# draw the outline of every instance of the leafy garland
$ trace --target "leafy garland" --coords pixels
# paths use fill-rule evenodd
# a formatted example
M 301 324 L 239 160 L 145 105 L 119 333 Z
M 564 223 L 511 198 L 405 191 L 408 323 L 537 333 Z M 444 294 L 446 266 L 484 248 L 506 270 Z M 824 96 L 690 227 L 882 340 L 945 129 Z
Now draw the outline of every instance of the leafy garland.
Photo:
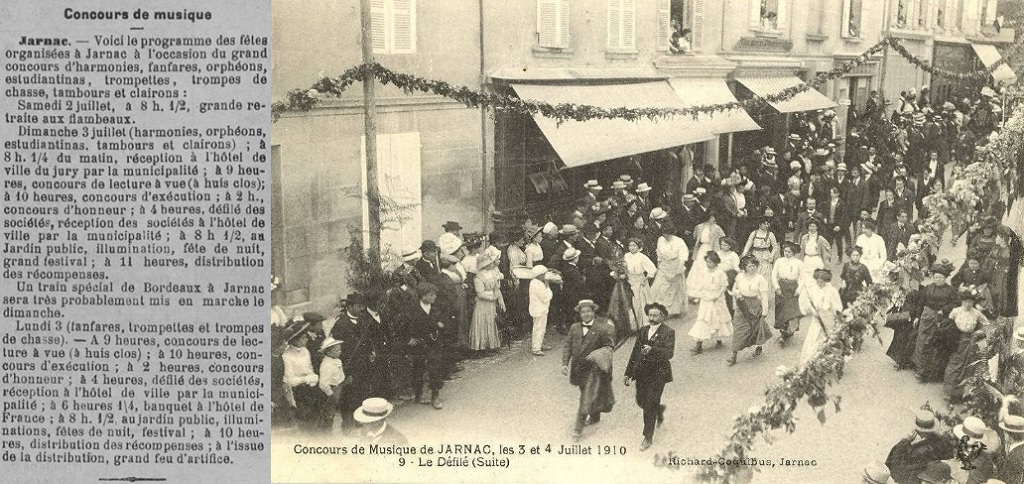
M 927 61 L 921 59 L 913 54 L 898 40 L 892 37 L 887 37 L 882 40 L 910 63 L 916 67 L 929 73 L 936 76 L 963 81 L 986 81 L 991 74 L 998 68 L 1007 62 L 1008 58 L 1017 54 L 1024 45 L 1024 37 L 1013 45 L 1009 50 L 1006 55 L 1002 56 L 1000 60 L 985 68 L 970 72 L 958 72 L 937 68 L 933 66 Z
M 904 288 L 920 280 L 929 267 L 929 254 L 937 250 L 941 234 L 951 228 L 954 239 L 963 234 L 979 215 L 978 205 L 990 194 L 993 183 L 999 183 L 1001 174 L 1012 165 L 1024 143 L 1024 109 L 1016 109 L 1007 127 L 988 144 L 977 149 L 975 160 L 967 166 L 954 168 L 951 188 L 925 197 L 923 202 L 929 215 L 918 223 L 919 234 L 912 236 L 906 250 L 898 251 L 896 262 L 887 262 L 883 268 L 886 279 L 870 286 L 842 313 L 842 321 L 817 353 L 801 368 L 794 370 L 781 366 L 775 371 L 781 380 L 767 388 L 763 405 L 753 407 L 735 419 L 732 435 L 712 461 L 698 472 L 701 481 L 726 484 L 739 481 L 754 470 L 748 466 L 727 465 L 727 461 L 743 460 L 749 456 L 758 435 L 771 444 L 768 431 L 783 428 L 791 434 L 796 430 L 794 411 L 803 398 L 814 408 L 821 423 L 826 422 L 825 407 L 830 400 L 836 412 L 840 411 L 841 396 L 827 394 L 827 388 L 842 378 L 845 362 L 860 348 L 866 333 L 879 340 L 878 325 L 892 306 L 901 304 L 906 295 Z M 963 410 L 940 414 L 940 419 L 958 424 L 966 415 L 977 415 L 991 425 L 996 422 L 999 402 L 988 382 L 987 366 L 980 365 L 965 381 L 968 395 L 977 394 L 976 398 L 967 398 Z M 994 333 L 1007 332 L 1007 319 L 989 328 Z M 994 348 L 1002 355 L 1008 354 L 1005 348 Z M 1008 364 L 1022 364 L 1011 360 Z

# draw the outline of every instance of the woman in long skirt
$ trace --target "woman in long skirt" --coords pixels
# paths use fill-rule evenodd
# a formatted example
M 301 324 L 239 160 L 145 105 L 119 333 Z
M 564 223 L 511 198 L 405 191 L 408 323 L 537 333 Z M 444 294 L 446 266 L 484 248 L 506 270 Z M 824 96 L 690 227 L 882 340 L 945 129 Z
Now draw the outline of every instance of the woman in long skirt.
M 658 271 L 651 286 L 651 294 L 653 301 L 663 305 L 668 309 L 670 315 L 680 315 L 688 306 L 686 294 L 685 271 L 685 262 L 688 258 L 689 252 L 685 242 L 674 234 L 675 229 L 669 222 L 662 226 L 662 233 L 657 242 Z
M 807 325 L 808 330 L 801 353 L 800 366 L 804 365 L 814 357 L 828 337 L 831 332 L 835 330 L 837 317 L 843 308 L 839 293 L 830 283 L 832 279 L 832 272 L 827 269 L 816 269 L 813 275 L 814 284 L 804 288 L 799 297 L 799 304 L 804 317 L 803 323 Z
M 776 294 L 775 328 L 780 331 L 780 344 L 785 345 L 790 337 L 799 330 L 802 314 L 799 304 L 799 290 L 804 269 L 802 261 L 795 256 L 799 253 L 799 245 L 787 241 L 783 246 L 783 256 L 776 261 L 773 267 L 771 281 Z
M 867 267 L 871 276 L 873 281 L 882 281 L 882 268 L 887 259 L 887 251 L 884 239 L 879 235 L 875 231 L 877 225 L 875 221 L 869 219 L 862 223 L 862 234 L 858 235 L 855 244 L 862 249 L 861 263 Z
M 803 267 L 802 283 L 809 286 L 814 284 L 814 271 L 829 267 L 831 263 L 831 247 L 827 240 L 818 233 L 822 222 L 812 218 L 806 222 L 806 228 L 807 232 L 800 237 L 800 250 L 802 255 Z
M 781 247 L 774 233 L 770 231 L 772 223 L 772 213 L 769 209 L 761 220 L 757 229 L 750 234 L 742 252 L 744 256 L 751 255 L 759 259 L 758 271 L 767 281 L 771 281 L 773 266 L 781 251 Z M 770 291 L 768 303 L 766 320 L 770 327 L 775 325 L 775 291 Z
M 921 288 L 919 300 L 922 307 L 912 360 L 918 380 L 922 382 L 936 382 L 941 380 L 950 355 L 955 349 L 955 334 L 950 338 L 951 328 L 947 321 L 949 312 L 957 305 L 957 290 L 946 282 L 949 269 L 938 264 L 933 267 L 933 283 Z
M 913 358 L 917 336 L 917 331 L 914 323 L 919 320 L 921 312 L 921 292 L 919 288 L 907 292 L 901 305 L 892 307 L 886 317 L 885 327 L 893 329 L 893 338 L 886 353 L 895 363 L 895 367 L 897 371 L 914 367 Z
M 475 295 L 476 299 L 469 334 L 469 349 L 475 351 L 491 351 L 499 349 L 501 345 L 497 324 L 497 310 L 505 311 L 505 304 L 499 286 L 499 274 L 496 268 L 495 261 L 482 254 L 477 261 L 477 274 L 474 279 Z
M 719 242 L 720 250 L 717 252 L 721 260 L 718 268 L 726 274 L 728 283 L 725 297 L 727 306 L 730 312 L 734 311 L 733 299 L 729 291 L 733 286 L 734 281 L 737 275 L 741 271 L 740 264 L 740 256 L 734 251 L 737 244 L 731 237 L 726 236 L 721 238 Z
M 975 307 L 978 299 L 977 292 L 960 291 L 960 306 L 952 309 L 949 316 L 959 333 L 959 338 L 956 351 L 952 354 L 944 371 L 944 383 L 943 387 L 945 394 L 955 401 L 962 399 L 964 392 L 963 381 L 970 373 L 971 365 L 978 364 L 979 354 L 977 343 L 984 339 L 984 333 L 976 330 L 988 324 L 988 320 L 980 310 Z M 983 359 L 979 364 L 987 364 L 987 360 Z
M 692 256 L 694 263 L 692 264 L 686 280 L 688 287 L 695 287 L 702 281 L 706 279 L 707 267 L 704 263 L 704 256 L 710 251 L 720 252 L 719 242 L 725 235 L 724 231 L 716 222 L 716 213 L 713 211 L 708 214 L 708 220 L 696 226 L 694 230 L 694 235 L 695 245 L 693 249 Z M 697 298 L 694 294 L 690 293 L 691 298 Z
M 644 254 L 640 250 L 642 246 L 642 240 L 633 237 L 628 243 L 628 251 L 623 257 L 626 270 L 626 279 L 632 292 L 632 301 L 633 313 L 636 317 L 638 328 L 647 324 L 647 318 L 644 309 L 651 300 L 651 290 L 648 280 L 655 277 L 658 271 L 653 262 Z
M 728 284 L 728 279 L 725 273 L 718 267 L 721 260 L 716 252 L 710 250 L 705 257 L 705 264 L 708 270 L 705 280 L 698 281 L 699 285 L 695 290 L 700 300 L 694 325 L 688 334 L 696 340 L 696 345 L 692 351 L 695 355 L 703 352 L 703 341 L 717 339 L 716 348 L 722 346 L 722 339 L 732 335 L 731 316 L 725 302 L 725 295 Z
M 736 363 L 739 351 L 751 346 L 755 346 L 754 357 L 761 355 L 763 343 L 769 339 L 771 334 L 766 320 L 770 290 L 770 286 L 766 278 L 760 273 L 759 268 L 760 263 L 757 257 L 748 254 L 741 261 L 744 271 L 737 274 L 732 291 L 736 307 L 733 316 L 733 355 L 728 361 L 730 366 Z
M 842 287 L 840 292 L 843 303 L 847 306 L 857 299 L 860 293 L 873 282 L 870 272 L 864 264 L 860 263 L 860 258 L 864 251 L 858 246 L 853 246 L 847 251 L 850 258 L 850 261 L 843 265 L 840 277 Z
M 609 306 L 607 316 L 615 326 L 616 340 L 616 348 L 636 332 L 639 328 L 638 317 L 633 306 L 635 298 L 627 280 L 628 276 L 625 260 L 612 261 L 611 265 L 614 284 L 609 300 Z

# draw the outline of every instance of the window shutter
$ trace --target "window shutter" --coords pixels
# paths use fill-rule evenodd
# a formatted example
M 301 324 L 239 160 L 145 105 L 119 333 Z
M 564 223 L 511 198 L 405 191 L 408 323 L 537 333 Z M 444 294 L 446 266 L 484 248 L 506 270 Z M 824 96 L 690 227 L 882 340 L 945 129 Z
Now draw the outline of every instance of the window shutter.
M 373 49 L 374 53 L 380 54 L 387 53 L 388 49 L 387 34 L 387 20 L 385 0 L 370 0 L 371 10 L 371 25 Z
M 786 31 L 788 27 L 788 6 L 789 0 L 778 0 L 777 7 L 777 31 Z
M 608 13 L 607 48 L 612 49 L 621 47 L 622 31 L 622 7 L 623 0 L 608 0 L 607 5 Z
M 393 0 L 393 9 L 392 13 L 393 23 L 393 43 L 392 47 L 393 53 L 400 54 L 411 54 L 415 53 L 416 47 L 416 5 L 415 0 Z
M 636 0 L 621 0 L 621 16 L 622 20 L 621 39 L 619 46 L 626 49 L 635 49 L 636 45 L 635 38 Z
M 846 38 L 850 37 L 849 32 L 850 13 L 852 0 L 843 0 L 840 30 L 841 37 Z
M 561 37 L 559 33 L 559 9 L 560 5 L 558 0 L 537 0 L 537 18 L 538 44 L 543 47 L 558 47 L 561 43 Z
M 749 0 L 749 23 L 751 28 L 759 28 L 761 24 L 761 8 L 762 0 Z
M 668 51 L 669 49 L 672 32 L 671 29 L 671 0 L 658 0 L 657 28 L 658 46 L 658 51 Z
M 692 51 L 699 52 L 702 50 L 704 33 L 705 11 L 705 0 L 692 0 L 692 10 L 691 45 Z
M 559 9 L 558 24 L 558 47 L 564 48 L 568 48 L 570 40 L 569 17 L 569 0 L 558 0 L 557 2 Z

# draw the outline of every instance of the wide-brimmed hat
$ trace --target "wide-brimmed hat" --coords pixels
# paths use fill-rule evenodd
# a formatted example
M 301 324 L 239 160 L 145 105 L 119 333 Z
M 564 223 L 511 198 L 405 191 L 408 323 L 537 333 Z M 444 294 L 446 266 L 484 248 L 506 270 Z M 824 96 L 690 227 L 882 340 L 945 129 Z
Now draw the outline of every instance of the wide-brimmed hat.
M 667 217 L 667 213 L 660 207 L 655 207 L 650 213 L 650 218 L 655 220 L 659 220 L 663 219 Z
M 638 185 L 635 192 L 640 193 L 647 192 L 652 190 L 648 183 L 644 182 Z
M 482 270 L 496 261 L 490 257 L 486 255 L 479 255 L 476 260 L 476 267 L 477 271 Z
M 594 311 L 598 311 L 599 307 L 593 300 L 589 299 L 584 299 L 579 301 L 577 305 L 574 307 L 574 311 L 579 312 L 582 308 L 587 306 L 591 307 Z
M 572 224 L 566 224 L 557 232 L 562 235 L 568 235 L 577 234 L 578 230 L 576 226 Z
M 960 439 L 966 436 L 970 439 L 980 441 L 984 438 L 986 431 L 990 430 L 984 422 L 979 418 L 970 416 L 964 419 L 963 423 L 957 425 L 953 428 L 953 432 L 956 437 Z
M 682 196 L 682 201 L 685 202 L 696 202 L 696 199 L 697 200 L 695 195 L 691 193 L 687 193 Z
M 803 139 L 797 134 L 793 133 L 788 136 L 788 139 L 792 141 L 800 141 Z
M 933 273 L 937 273 L 941 274 L 945 276 L 949 276 L 953 272 L 954 268 L 952 263 L 947 260 L 943 259 L 932 264 L 929 270 Z
M 570 261 L 577 258 L 582 254 L 579 250 L 570 247 L 562 254 L 562 259 L 566 261 Z
M 841 162 L 837 165 L 836 170 L 837 171 L 848 171 L 847 163 Z
M 924 471 L 917 476 L 921 481 L 922 483 L 933 484 L 944 484 L 952 479 L 951 470 L 949 465 L 941 461 L 934 461 L 929 463 Z
M 283 335 L 283 340 L 289 343 L 296 338 L 302 335 L 305 335 L 313 323 L 302 321 L 295 321 L 284 328 Z
M 401 256 L 403 260 L 407 262 L 418 259 L 422 257 L 422 253 L 419 249 L 413 248 L 408 248 L 404 250 Z
M 552 222 L 548 222 L 542 227 L 541 231 L 546 234 L 553 235 L 558 233 L 558 226 Z
M 892 483 L 891 474 L 887 466 L 881 463 L 874 462 L 865 467 L 863 476 L 866 482 L 873 484 L 888 484 Z
M 538 278 L 542 276 L 548 272 L 547 266 L 542 265 L 535 265 L 531 268 L 531 272 L 534 278 Z
M 385 419 L 393 410 L 393 406 L 387 399 L 375 397 L 366 399 L 358 409 L 354 411 L 354 419 L 359 423 L 370 423 L 379 421 Z
M 446 231 L 457 230 L 463 230 L 463 228 L 458 222 L 452 221 L 447 221 L 446 223 L 442 225 L 442 229 L 443 227 Z
M 928 410 L 919 410 L 915 417 L 915 427 L 918 432 L 927 433 L 939 433 L 938 426 L 934 413 Z
M 1001 419 L 998 426 L 1004 431 L 1016 434 L 1024 434 L 1024 417 L 1016 415 L 1006 415 L 1005 418 Z
M 328 349 L 333 346 L 341 345 L 344 341 L 337 340 L 330 336 L 328 336 L 321 344 L 319 350 L 322 353 Z
M 626 183 L 621 180 L 616 180 L 611 184 L 611 188 L 617 190 L 622 190 L 626 188 Z

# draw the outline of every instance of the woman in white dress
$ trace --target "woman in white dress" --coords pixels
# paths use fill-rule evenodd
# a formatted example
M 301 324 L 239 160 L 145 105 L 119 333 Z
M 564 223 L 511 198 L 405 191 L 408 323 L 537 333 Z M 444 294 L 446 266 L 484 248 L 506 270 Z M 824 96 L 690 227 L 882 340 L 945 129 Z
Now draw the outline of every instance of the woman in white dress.
M 705 257 L 705 264 L 708 269 L 707 276 L 702 285 L 695 289 L 700 300 L 694 325 L 688 334 L 696 340 L 696 345 L 691 352 L 695 354 L 701 354 L 703 350 L 703 342 L 712 339 L 717 339 L 715 348 L 722 347 L 722 339 L 732 336 L 731 316 L 725 301 L 725 297 L 728 285 L 728 276 L 718 267 L 721 260 L 716 252 L 710 250 Z
M 814 270 L 826 268 L 831 264 L 831 247 L 827 240 L 819 233 L 821 222 L 812 218 L 806 222 L 806 227 L 807 233 L 801 236 L 799 244 L 801 253 L 803 254 L 803 284 L 809 286 L 813 284 Z
M 541 228 L 531 234 L 529 241 L 524 250 L 526 257 L 526 267 L 531 268 L 535 265 L 541 264 L 544 259 L 544 254 L 540 242 L 543 237 L 543 228 Z
M 843 308 L 840 296 L 835 287 L 830 284 L 832 277 L 831 269 L 816 269 L 813 275 L 813 283 L 802 288 L 799 298 L 800 309 L 803 315 L 802 322 L 807 326 L 807 333 L 801 353 L 800 366 L 805 365 L 819 350 L 830 334 L 835 329 L 837 318 Z
M 782 251 L 781 246 L 774 233 L 770 231 L 773 213 L 768 208 L 764 217 L 760 220 L 758 228 L 751 233 L 742 252 L 743 256 L 751 255 L 759 260 L 758 271 L 767 281 L 771 281 L 774 263 L 779 257 Z M 775 291 L 769 291 L 768 303 L 766 319 L 769 326 L 775 326 Z
M 883 281 L 881 270 L 887 259 L 887 252 L 885 242 L 882 237 L 875 232 L 876 226 L 876 222 L 870 219 L 863 222 L 862 227 L 862 234 L 858 236 L 855 245 L 860 246 L 863 251 L 860 262 L 867 267 L 871 275 L 872 281 L 879 282 Z
M 692 288 L 701 285 L 704 280 L 706 280 L 707 269 L 704 263 L 704 256 L 710 251 L 720 251 L 719 240 L 726 235 L 723 230 L 717 223 L 715 214 L 713 211 L 709 213 L 707 221 L 697 225 L 694 230 L 694 235 L 695 245 L 692 255 L 693 264 L 692 264 L 686 280 L 687 286 Z M 691 293 L 689 297 L 696 299 L 695 295 Z
M 641 252 L 642 242 L 639 238 L 629 239 L 627 252 L 623 257 L 627 271 L 627 280 L 632 293 L 633 314 L 638 318 L 638 328 L 647 324 L 647 316 L 644 309 L 651 300 L 651 291 L 648 279 L 655 277 L 658 271 L 655 265 L 646 255 Z
M 690 254 L 685 242 L 674 234 L 674 228 L 671 223 L 664 223 L 661 228 L 662 234 L 657 241 L 657 247 L 658 271 L 651 286 L 651 294 L 653 301 L 663 305 L 668 309 L 670 315 L 678 315 L 688 308 L 688 303 L 686 295 L 685 262 Z

